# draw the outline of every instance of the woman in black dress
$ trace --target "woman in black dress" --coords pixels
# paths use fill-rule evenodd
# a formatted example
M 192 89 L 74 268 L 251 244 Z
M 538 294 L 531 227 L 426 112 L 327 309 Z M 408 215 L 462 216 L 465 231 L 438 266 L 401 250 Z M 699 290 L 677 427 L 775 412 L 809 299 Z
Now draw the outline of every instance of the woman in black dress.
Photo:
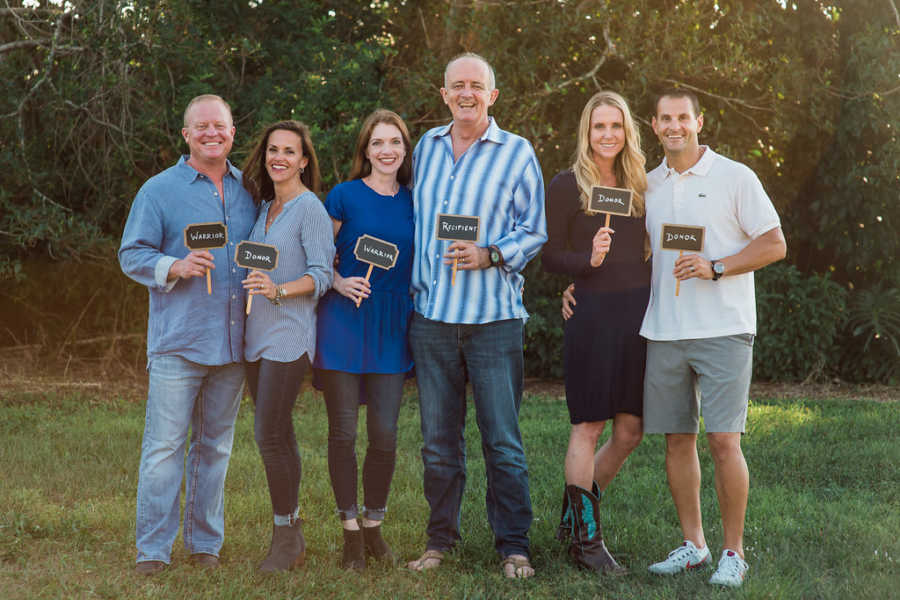
M 649 297 L 650 279 L 649 246 L 646 242 L 643 195 L 647 186 L 639 135 L 625 100 L 615 92 L 601 91 L 589 100 L 582 113 L 578 129 L 576 154 L 572 168 L 555 176 L 549 187 L 547 213 L 549 239 L 543 253 L 543 267 L 548 271 L 573 276 L 577 310 L 565 323 L 564 352 L 566 395 L 572 427 L 565 463 L 565 494 L 558 538 L 573 537 L 568 551 L 575 563 L 603 573 L 618 574 L 626 572 L 606 550 L 598 517 L 599 497 L 642 438 L 642 415 L 645 342 L 638 334 Z M 614 215 L 605 227 L 606 215 L 588 212 L 588 201 L 593 186 L 625 188 L 632 190 L 631 216 Z M 608 420 L 612 420 L 612 435 L 597 451 L 598 442 Z

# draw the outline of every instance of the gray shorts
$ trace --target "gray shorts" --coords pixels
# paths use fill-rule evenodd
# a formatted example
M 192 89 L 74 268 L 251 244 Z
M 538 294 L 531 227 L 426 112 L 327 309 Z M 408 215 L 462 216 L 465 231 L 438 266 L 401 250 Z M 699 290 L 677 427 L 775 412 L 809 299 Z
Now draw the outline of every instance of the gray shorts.
M 646 369 L 644 385 L 644 433 L 698 433 L 701 409 L 706 432 L 744 432 L 745 428 L 752 368 L 752 349 L 754 337 L 751 333 L 719 337 L 671 341 L 648 341 Z

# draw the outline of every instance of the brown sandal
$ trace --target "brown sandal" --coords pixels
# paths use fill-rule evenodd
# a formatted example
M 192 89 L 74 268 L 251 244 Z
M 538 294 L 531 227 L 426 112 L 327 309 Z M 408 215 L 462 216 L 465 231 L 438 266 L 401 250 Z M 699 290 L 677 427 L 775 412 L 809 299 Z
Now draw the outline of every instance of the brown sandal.
M 406 568 L 409 570 L 418 572 L 430 569 L 437 568 L 441 563 L 444 557 L 444 553 L 438 550 L 429 549 L 424 552 L 422 556 L 415 560 L 407 563 Z
M 535 575 L 535 571 L 531 564 L 527 556 L 513 554 L 506 557 L 501 563 L 504 576 L 511 579 L 522 578 L 529 578 Z

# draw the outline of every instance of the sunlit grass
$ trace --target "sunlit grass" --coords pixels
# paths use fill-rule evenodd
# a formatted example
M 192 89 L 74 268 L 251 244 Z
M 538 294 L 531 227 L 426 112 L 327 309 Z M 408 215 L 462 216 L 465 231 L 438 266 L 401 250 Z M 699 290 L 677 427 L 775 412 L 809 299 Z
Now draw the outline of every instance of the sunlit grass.
M 226 491 L 226 543 L 222 553 L 224 568 L 210 574 L 187 567 L 180 537 L 175 544 L 172 569 L 148 581 L 131 575 L 134 558 L 134 500 L 144 409 L 142 403 L 126 401 L 99 402 L 88 394 L 9 397 L 0 403 L 0 598 L 493 598 L 526 596 L 536 598 L 690 598 L 722 595 L 707 584 L 709 571 L 675 578 L 652 577 L 645 569 L 680 541 L 677 520 L 665 480 L 662 437 L 648 435 L 604 496 L 602 511 L 608 546 L 633 572 L 627 578 L 600 578 L 572 567 L 554 537 L 563 482 L 561 466 L 569 433 L 565 404 L 544 395 L 524 400 L 520 419 L 528 457 L 535 520 L 530 534 L 537 579 L 524 582 L 503 580 L 484 512 L 484 467 L 476 424 L 470 414 L 467 435 L 469 471 L 462 518 L 464 540 L 439 570 L 423 575 L 373 566 L 362 575 L 339 570 L 341 536 L 327 474 L 326 410 L 319 395 L 306 391 L 299 400 L 294 419 L 303 458 L 301 505 L 309 547 L 307 566 L 292 573 L 265 577 L 254 570 L 266 550 L 271 527 L 270 506 L 260 459 L 253 441 L 251 405 L 246 400 L 241 410 Z M 900 555 L 900 445 L 896 443 L 900 414 L 895 403 L 754 399 L 743 444 L 752 476 L 745 545 L 751 569 L 745 586 L 728 597 L 763 598 L 885 598 L 896 596 Z M 417 403 L 413 391 L 406 396 L 400 419 L 400 451 L 384 534 L 401 558 L 412 559 L 424 549 L 427 506 L 423 497 Z M 704 482 L 701 498 L 707 537 L 714 551 L 722 541 L 707 445 L 700 443 Z M 366 430 L 361 417 L 360 450 Z

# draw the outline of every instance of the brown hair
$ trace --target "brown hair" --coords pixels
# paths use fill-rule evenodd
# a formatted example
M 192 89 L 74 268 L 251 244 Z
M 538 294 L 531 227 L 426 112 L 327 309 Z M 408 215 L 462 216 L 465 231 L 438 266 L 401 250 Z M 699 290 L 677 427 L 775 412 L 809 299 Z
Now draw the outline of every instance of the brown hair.
M 372 169 L 371 161 L 366 157 L 366 150 L 374 129 L 378 124 L 383 123 L 396 126 L 400 132 L 405 148 L 405 155 L 401 165 L 397 172 L 397 179 L 400 184 L 406 186 L 410 184 L 412 176 L 412 152 L 411 141 L 407 126 L 401 117 L 395 112 L 385 109 L 377 109 L 367 117 L 363 124 L 358 137 L 349 176 L 350 180 L 363 178 L 369 175 Z
M 697 95 L 690 90 L 683 88 L 670 87 L 664 90 L 657 95 L 654 105 L 654 116 L 658 116 L 658 106 L 661 99 L 666 97 L 675 98 L 687 98 L 691 103 L 694 113 L 694 117 L 700 116 L 701 112 L 700 104 Z
M 313 146 L 309 129 L 304 123 L 294 120 L 284 120 L 268 126 L 258 139 L 243 166 L 243 184 L 253 198 L 254 202 L 258 205 L 264 200 L 270 200 L 274 198 L 274 185 L 265 167 L 268 140 L 271 133 L 277 130 L 285 130 L 297 134 L 301 139 L 302 155 L 308 159 L 308 163 L 300 175 L 300 179 L 305 186 L 314 193 L 318 195 L 320 190 L 320 174 L 318 160 Z

